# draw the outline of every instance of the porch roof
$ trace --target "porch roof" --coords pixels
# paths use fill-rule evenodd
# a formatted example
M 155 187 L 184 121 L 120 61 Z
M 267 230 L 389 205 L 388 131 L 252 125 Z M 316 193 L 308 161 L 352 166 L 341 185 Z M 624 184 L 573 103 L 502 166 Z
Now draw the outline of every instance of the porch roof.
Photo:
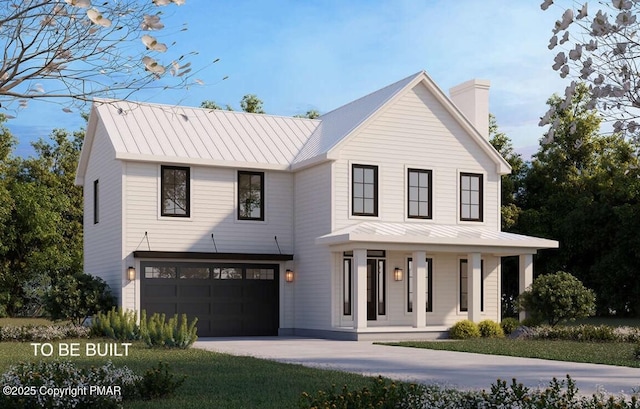
M 471 247 L 491 248 L 495 252 L 513 253 L 519 250 L 535 253 L 538 249 L 556 248 L 560 247 L 558 241 L 523 235 L 493 230 L 479 226 L 380 222 L 361 222 L 316 238 L 316 243 L 334 246 L 339 245 L 354 245 L 358 243 L 371 244 L 405 245 L 414 248 L 418 245 L 427 246 L 437 246 L 448 251 L 454 251 L 459 247 L 461 251 Z

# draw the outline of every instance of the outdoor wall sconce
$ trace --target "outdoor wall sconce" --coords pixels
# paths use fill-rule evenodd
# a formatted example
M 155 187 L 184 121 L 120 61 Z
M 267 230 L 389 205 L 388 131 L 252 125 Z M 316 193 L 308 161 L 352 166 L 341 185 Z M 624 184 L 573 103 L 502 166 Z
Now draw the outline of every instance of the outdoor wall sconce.
M 133 266 L 129 266 L 127 270 L 127 276 L 129 281 L 131 281 L 135 280 L 136 276 L 136 271 L 134 267 Z
M 394 280 L 397 281 L 402 281 L 403 277 L 403 270 L 400 268 L 396 267 L 394 270 Z
M 288 269 L 287 269 L 285 273 L 285 281 L 289 283 L 293 282 L 294 278 L 294 273 L 292 270 Z

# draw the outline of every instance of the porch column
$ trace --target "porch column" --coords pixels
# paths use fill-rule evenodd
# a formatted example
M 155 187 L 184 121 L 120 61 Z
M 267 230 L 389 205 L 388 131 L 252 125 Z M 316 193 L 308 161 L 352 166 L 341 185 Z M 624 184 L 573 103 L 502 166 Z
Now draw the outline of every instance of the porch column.
M 413 307 L 412 311 L 413 327 L 418 328 L 422 328 L 426 326 L 426 274 L 427 270 L 426 259 L 426 251 L 414 251 L 412 255 L 412 264 L 413 268 L 412 277 L 412 286 L 414 290 L 413 297 Z
M 474 322 L 479 322 L 481 318 L 481 281 L 482 277 L 481 270 L 481 253 L 469 253 L 467 266 L 468 270 L 467 274 L 468 278 L 467 288 L 468 298 L 467 306 L 468 310 L 468 319 Z
M 519 294 L 521 294 L 532 284 L 533 280 L 533 254 L 520 254 L 519 257 Z M 524 320 L 527 316 L 526 311 L 521 311 L 519 315 L 519 320 Z
M 354 289 L 353 293 L 354 299 L 354 315 L 353 324 L 355 329 L 367 327 L 367 253 L 366 249 L 355 249 L 353 252 L 353 276 Z

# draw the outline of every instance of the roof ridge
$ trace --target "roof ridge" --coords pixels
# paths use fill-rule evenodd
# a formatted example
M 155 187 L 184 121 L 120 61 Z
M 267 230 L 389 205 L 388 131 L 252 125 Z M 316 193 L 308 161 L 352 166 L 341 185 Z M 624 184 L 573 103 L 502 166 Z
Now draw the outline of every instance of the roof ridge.
M 385 91 L 405 81 L 410 82 L 409 79 L 412 79 L 426 72 L 423 70 L 420 71 L 395 82 L 384 87 L 373 91 L 363 96 L 349 102 L 330 111 L 322 115 L 318 118 L 321 118 L 334 112 L 353 105 L 363 100 L 368 99 L 375 94 L 381 94 Z M 390 98 L 397 93 L 390 94 L 378 107 L 384 105 L 384 103 L 390 99 Z

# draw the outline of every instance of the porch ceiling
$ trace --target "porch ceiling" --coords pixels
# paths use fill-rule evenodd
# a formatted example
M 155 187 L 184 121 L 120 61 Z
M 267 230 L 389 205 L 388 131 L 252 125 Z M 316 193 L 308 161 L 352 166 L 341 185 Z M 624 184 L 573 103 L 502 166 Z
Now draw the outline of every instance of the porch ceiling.
M 559 247 L 558 241 L 492 230 L 478 226 L 377 222 L 361 222 L 316 238 L 316 243 L 332 246 L 349 247 L 359 244 L 384 244 L 397 249 L 399 245 L 408 250 L 423 247 L 437 248 L 441 251 L 469 251 L 475 248 L 477 251 L 507 254 L 534 253 L 538 250 Z

